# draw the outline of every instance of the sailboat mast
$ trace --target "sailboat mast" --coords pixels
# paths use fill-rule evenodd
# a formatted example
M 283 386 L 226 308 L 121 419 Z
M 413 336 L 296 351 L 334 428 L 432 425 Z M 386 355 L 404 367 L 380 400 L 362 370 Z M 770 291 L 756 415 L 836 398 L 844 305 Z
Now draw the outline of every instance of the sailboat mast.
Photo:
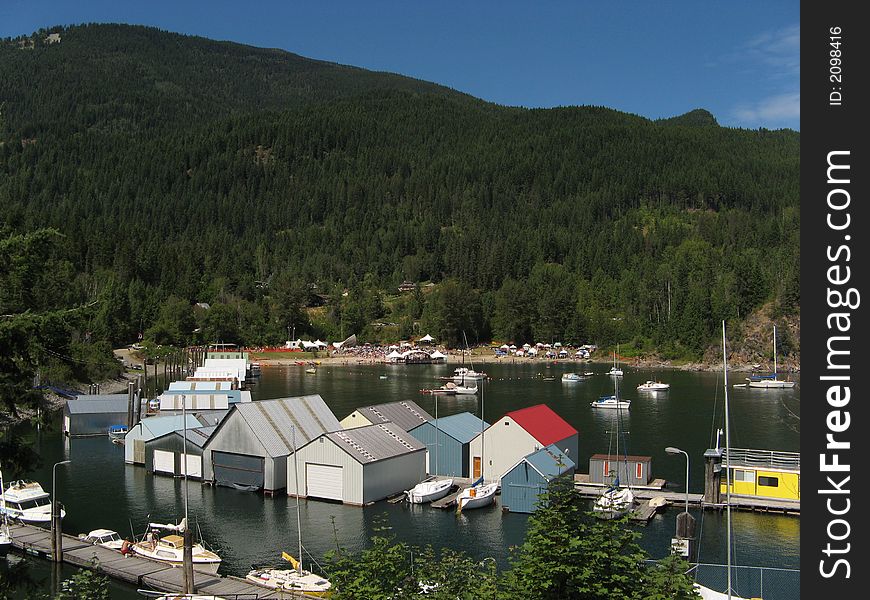
M 724 378 L 725 435 L 726 459 L 726 526 L 727 548 L 727 588 L 726 592 L 729 600 L 732 598 L 732 586 L 731 563 L 732 556 L 731 545 L 731 484 L 730 447 L 729 406 L 728 397 L 727 362 L 725 323 L 723 319 L 722 327 L 723 364 Z
M 298 467 L 297 452 L 295 441 L 295 427 L 291 427 L 291 440 L 294 452 L 294 473 L 296 489 L 296 511 L 297 523 L 298 545 L 298 572 L 300 576 L 302 575 L 303 565 L 302 567 L 303 560 L 301 534 L 301 521 L 299 499 Z

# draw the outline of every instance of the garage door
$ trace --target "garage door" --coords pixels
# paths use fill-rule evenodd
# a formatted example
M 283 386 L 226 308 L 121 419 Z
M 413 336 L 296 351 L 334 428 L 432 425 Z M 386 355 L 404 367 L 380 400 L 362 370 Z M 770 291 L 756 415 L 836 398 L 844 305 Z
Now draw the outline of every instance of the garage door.
M 307 496 L 316 498 L 329 499 L 343 501 L 343 471 L 341 466 L 334 466 L 311 464 L 306 464 L 306 468 Z
M 202 461 L 201 456 L 188 454 L 187 457 L 187 475 L 191 477 L 202 478 Z M 183 463 L 184 458 L 182 454 L 181 458 Z
M 244 455 L 224 452 L 212 451 L 213 472 L 216 484 L 231 487 L 253 489 L 262 489 L 264 485 L 264 457 Z
M 154 450 L 154 458 L 153 471 L 156 473 L 164 473 L 174 475 L 175 473 L 175 456 L 173 452 L 160 450 Z

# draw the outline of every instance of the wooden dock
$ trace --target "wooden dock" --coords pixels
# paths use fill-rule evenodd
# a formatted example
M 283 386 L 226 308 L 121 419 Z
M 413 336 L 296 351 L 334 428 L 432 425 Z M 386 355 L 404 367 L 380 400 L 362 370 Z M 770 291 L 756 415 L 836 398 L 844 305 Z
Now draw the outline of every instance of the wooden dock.
M 159 592 L 180 592 L 183 587 L 183 569 L 133 555 L 124 556 L 110 549 L 86 543 L 74 537 L 63 534 L 63 562 L 77 567 L 91 569 L 134 586 Z M 273 590 L 253 584 L 239 577 L 215 575 L 195 570 L 195 588 L 198 594 L 219 596 L 231 600 L 244 600 L 306 598 L 310 596 L 285 591 Z M 10 525 L 14 549 L 51 560 L 51 539 L 50 530 L 25 524 Z

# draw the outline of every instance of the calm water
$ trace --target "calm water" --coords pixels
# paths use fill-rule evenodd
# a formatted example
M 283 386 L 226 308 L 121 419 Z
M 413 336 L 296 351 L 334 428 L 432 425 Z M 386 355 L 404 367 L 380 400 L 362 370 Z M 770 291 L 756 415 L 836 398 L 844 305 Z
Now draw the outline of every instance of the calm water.
M 57 467 L 58 496 L 66 506 L 65 532 L 75 534 L 100 527 L 141 534 L 147 521 L 173 521 L 183 513 L 182 480 L 146 474 L 144 468 L 124 465 L 122 448 L 103 438 L 63 440 L 58 429 L 32 434 L 45 464 L 31 476 L 49 489 L 53 463 L 69 458 L 73 464 Z M 478 558 L 493 556 L 503 567 L 508 564 L 509 548 L 522 543 L 528 521 L 525 515 L 504 513 L 495 506 L 458 515 L 452 511 L 380 502 L 365 509 L 303 499 L 301 509 L 304 546 L 317 559 L 338 546 L 353 551 L 363 549 L 372 534 L 389 534 L 412 544 L 454 547 Z M 620 385 L 622 397 L 633 400 L 625 425 L 630 454 L 652 455 L 653 477 L 668 479 L 674 489 L 685 490 L 685 459 L 664 454 L 665 446 L 676 446 L 690 453 L 690 491 L 703 491 L 703 452 L 716 441 L 712 432 L 720 425 L 723 399 L 721 374 L 662 370 L 641 371 L 628 368 Z M 284 496 L 270 497 L 190 482 L 190 517 L 198 524 L 206 541 L 223 556 L 222 573 L 244 575 L 252 564 L 276 563 L 282 550 L 293 552 L 296 545 L 295 501 Z M 598 374 L 582 383 L 562 384 L 560 374 L 572 370 L 586 370 L 589 365 L 546 365 L 522 363 L 487 364 L 484 369 L 494 379 L 484 385 L 484 417 L 490 423 L 508 411 L 545 402 L 579 431 L 579 472 L 588 472 L 588 456 L 608 450 L 614 415 L 595 412 L 588 404 L 600 395 L 613 393 L 613 380 L 604 374 L 609 365 L 590 365 Z M 451 374 L 453 366 L 418 366 L 350 365 L 319 368 L 315 375 L 305 374 L 302 367 L 267 367 L 252 392 L 255 399 L 319 393 L 340 420 L 359 406 L 412 398 L 434 415 L 436 397 L 419 394 L 421 388 L 437 386 L 436 377 Z M 732 410 L 732 446 L 799 451 L 799 389 L 780 391 L 732 389 L 729 394 Z M 791 568 L 799 568 L 799 518 L 736 512 L 733 517 L 739 563 Z M 724 515 L 696 513 L 702 531 L 701 562 L 724 563 Z M 643 528 L 641 543 L 654 558 L 666 555 L 678 510 L 670 509 Z M 480 399 L 473 397 L 437 398 L 439 417 L 466 411 L 480 414 Z M 670 382 L 670 391 L 640 396 L 634 387 L 650 378 Z M 733 374 L 731 383 L 742 381 L 742 375 Z M 119 590 L 112 597 L 124 597 Z

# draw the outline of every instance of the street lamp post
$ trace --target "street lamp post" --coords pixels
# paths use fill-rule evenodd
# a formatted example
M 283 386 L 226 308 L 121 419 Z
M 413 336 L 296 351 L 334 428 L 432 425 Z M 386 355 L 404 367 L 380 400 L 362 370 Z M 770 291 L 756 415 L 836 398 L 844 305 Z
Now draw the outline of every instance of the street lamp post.
M 58 507 L 56 499 L 56 472 L 57 466 L 65 464 L 70 464 L 71 460 L 66 460 L 55 463 L 52 469 L 52 487 L 51 510 L 51 523 L 52 558 L 54 562 L 62 562 L 62 543 L 61 512 Z
M 680 449 L 673 447 L 666 447 L 665 450 L 667 454 L 672 455 L 683 454 L 686 458 L 686 482 L 685 505 L 685 512 L 688 513 L 689 497 L 689 458 L 688 454 L 684 451 Z
M 694 533 L 694 519 L 689 512 L 688 508 L 689 504 L 689 457 L 687 452 L 674 447 L 667 447 L 665 450 L 667 454 L 672 455 L 683 454 L 686 458 L 686 481 L 685 512 L 677 516 L 676 527 L 676 536 L 672 541 L 673 552 L 680 554 L 690 561 L 694 553 L 693 547 Z

